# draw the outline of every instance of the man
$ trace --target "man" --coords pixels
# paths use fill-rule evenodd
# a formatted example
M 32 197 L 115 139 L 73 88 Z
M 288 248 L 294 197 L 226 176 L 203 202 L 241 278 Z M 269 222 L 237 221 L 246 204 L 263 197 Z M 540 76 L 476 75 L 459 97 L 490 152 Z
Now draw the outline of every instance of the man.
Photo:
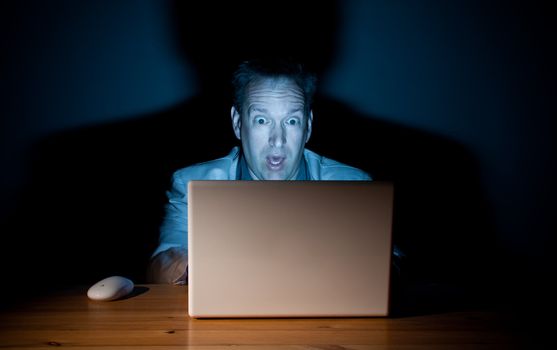
M 149 282 L 183 284 L 187 282 L 187 183 L 191 180 L 371 180 L 368 174 L 360 170 L 321 156 L 304 148 L 312 133 L 313 112 L 311 108 L 316 82 L 315 77 L 303 69 L 302 65 L 286 61 L 265 61 L 255 60 L 242 63 L 234 74 L 233 84 L 234 90 L 234 101 L 231 111 L 232 126 L 236 136 L 241 142 L 241 147 L 234 147 L 228 155 L 222 158 L 180 169 L 173 174 L 171 188 L 167 193 L 168 201 L 165 215 L 160 231 L 160 244 L 153 254 L 147 276 Z

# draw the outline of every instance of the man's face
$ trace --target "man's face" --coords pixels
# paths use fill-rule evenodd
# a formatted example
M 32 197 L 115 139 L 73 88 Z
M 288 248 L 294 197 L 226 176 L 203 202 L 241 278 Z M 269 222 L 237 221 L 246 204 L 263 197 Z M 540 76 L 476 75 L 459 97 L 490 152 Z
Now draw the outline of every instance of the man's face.
M 260 78 L 250 83 L 247 88 L 245 101 L 242 107 L 242 116 L 233 106 L 231 112 L 234 130 L 237 138 L 241 140 L 245 158 L 252 178 L 260 180 L 285 180 L 296 179 L 305 144 L 309 139 L 311 133 L 312 113 L 308 116 L 304 116 L 304 99 L 302 91 L 293 81 L 285 79 L 271 79 Z

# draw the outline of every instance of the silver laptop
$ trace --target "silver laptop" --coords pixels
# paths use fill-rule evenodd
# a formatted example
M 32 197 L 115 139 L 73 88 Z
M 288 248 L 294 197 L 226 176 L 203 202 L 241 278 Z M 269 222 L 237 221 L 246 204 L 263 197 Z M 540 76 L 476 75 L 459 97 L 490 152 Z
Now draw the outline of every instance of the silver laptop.
M 391 183 L 359 181 L 355 182 L 339 181 L 190 181 L 188 187 L 189 315 L 197 318 L 212 317 L 325 317 L 348 316 L 387 316 L 389 311 L 389 297 L 392 239 L 393 187 Z

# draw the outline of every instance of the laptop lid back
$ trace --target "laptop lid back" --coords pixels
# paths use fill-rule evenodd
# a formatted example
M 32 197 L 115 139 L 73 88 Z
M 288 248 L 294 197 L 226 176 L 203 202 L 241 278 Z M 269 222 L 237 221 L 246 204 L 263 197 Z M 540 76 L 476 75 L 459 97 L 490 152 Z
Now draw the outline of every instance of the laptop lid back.
M 388 316 L 392 237 L 393 184 L 383 182 L 313 181 L 190 181 L 188 186 L 189 314 L 193 317 L 303 317 L 346 316 Z

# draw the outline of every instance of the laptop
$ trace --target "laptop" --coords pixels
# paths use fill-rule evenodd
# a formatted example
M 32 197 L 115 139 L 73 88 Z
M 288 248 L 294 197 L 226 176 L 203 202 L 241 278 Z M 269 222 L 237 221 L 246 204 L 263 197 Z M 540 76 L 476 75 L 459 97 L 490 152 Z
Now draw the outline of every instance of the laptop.
M 389 312 L 390 277 L 392 244 L 393 185 L 387 182 L 351 181 L 190 181 L 188 185 L 188 242 L 189 258 L 188 295 L 189 315 L 196 318 L 275 317 L 338 317 L 387 316 Z

